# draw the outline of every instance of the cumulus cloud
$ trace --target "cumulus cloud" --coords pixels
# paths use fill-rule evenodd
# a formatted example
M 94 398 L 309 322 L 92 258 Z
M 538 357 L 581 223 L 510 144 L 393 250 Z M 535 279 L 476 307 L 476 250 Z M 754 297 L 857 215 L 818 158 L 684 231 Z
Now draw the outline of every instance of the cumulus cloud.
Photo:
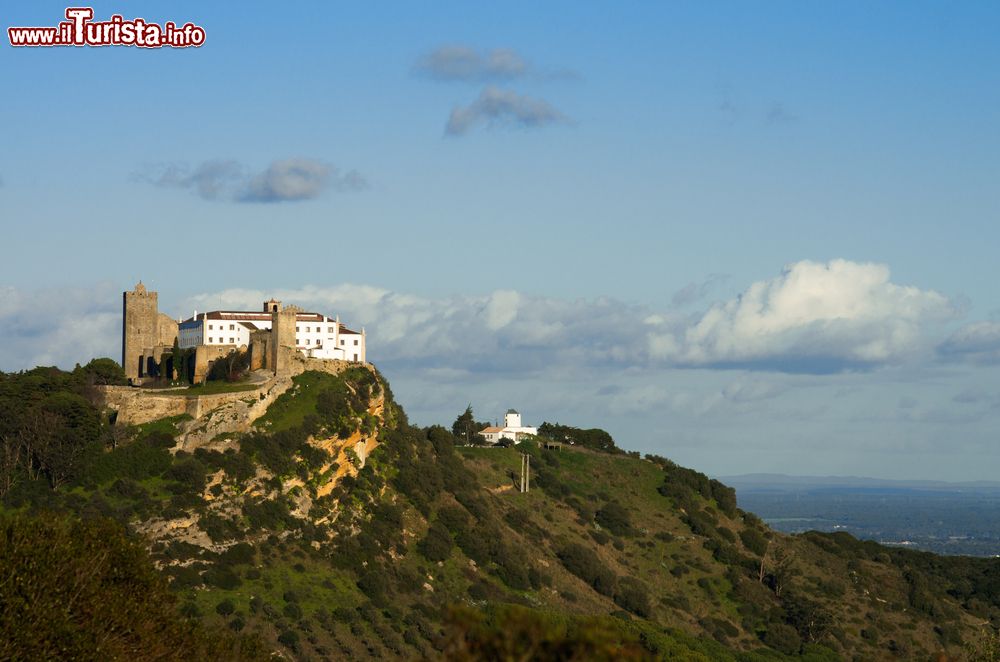
M 85 363 L 95 357 L 111 357 L 120 361 L 121 293 L 108 286 L 29 290 L 0 286 L 0 364 L 0 369 L 9 371 L 32 368 L 39 365 L 56 365 L 71 369 L 75 363 Z
M 946 358 L 974 363 L 991 364 L 1000 363 L 1000 322 L 994 321 L 982 321 L 969 324 L 959 329 L 937 348 L 940 354 Z
M 316 197 L 328 189 L 339 191 L 357 191 L 367 187 L 367 182 L 361 174 L 354 170 L 343 172 L 329 163 L 307 158 L 292 158 L 272 162 L 263 172 L 254 174 L 245 166 L 233 160 L 212 160 L 204 162 L 193 168 L 182 164 L 166 164 L 148 167 L 135 175 L 136 179 L 158 186 L 192 190 L 205 200 L 229 200 L 243 202 L 276 202 L 308 200 Z
M 516 52 L 509 49 L 495 49 L 481 52 L 467 46 L 459 45 L 452 45 L 437 48 L 420 57 L 414 66 L 414 72 L 442 81 L 462 81 L 481 82 L 512 79 L 524 76 L 529 70 L 529 64 Z
M 544 100 L 523 96 L 511 91 L 498 88 L 494 86 L 489 86 L 482 91 L 477 99 L 467 106 L 457 106 L 452 111 L 445 129 L 446 134 L 454 136 L 463 135 L 477 125 L 535 128 L 558 123 L 569 122 L 568 118 Z
M 803 261 L 788 265 L 778 277 L 754 283 L 736 298 L 712 306 L 698 320 L 682 329 L 668 328 L 662 334 L 652 329 L 649 348 L 653 357 L 680 364 L 753 367 L 786 371 L 823 372 L 899 362 L 925 347 L 928 326 L 956 317 L 957 310 L 950 300 L 937 292 L 893 284 L 886 265 L 836 260 L 825 263 Z

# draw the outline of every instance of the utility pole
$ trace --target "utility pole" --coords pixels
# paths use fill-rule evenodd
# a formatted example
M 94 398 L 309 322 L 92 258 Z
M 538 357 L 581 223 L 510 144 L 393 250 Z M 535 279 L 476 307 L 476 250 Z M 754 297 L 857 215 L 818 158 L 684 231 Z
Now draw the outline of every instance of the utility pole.
M 530 490 L 530 455 L 526 454 L 522 454 L 521 461 L 521 469 L 520 492 L 525 493 Z

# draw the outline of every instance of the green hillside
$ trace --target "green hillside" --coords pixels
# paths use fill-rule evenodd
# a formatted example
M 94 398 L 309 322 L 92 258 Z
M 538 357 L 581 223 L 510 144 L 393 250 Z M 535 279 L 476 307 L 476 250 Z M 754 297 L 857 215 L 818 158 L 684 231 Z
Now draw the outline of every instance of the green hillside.
M 170 596 L 161 600 L 192 633 L 189 651 L 223 631 L 224 653 L 234 659 L 256 659 L 265 648 L 302 660 L 378 657 L 472 659 L 645 659 L 768 660 L 989 659 L 993 628 L 1000 618 L 1000 566 L 992 559 L 948 558 L 864 544 L 844 534 L 787 536 L 770 531 L 755 516 L 739 511 L 732 489 L 664 459 L 627 453 L 588 430 L 598 443 L 546 449 L 531 440 L 512 448 L 462 447 L 445 427 L 413 428 L 382 377 L 360 367 L 338 375 L 305 372 L 246 433 L 225 436 L 195 450 L 181 451 L 176 440 L 192 422 L 179 417 L 134 428 L 113 425 L 113 415 L 94 406 L 94 385 L 115 382 L 108 365 L 98 362 L 69 373 L 47 368 L 0 376 L 0 493 L 5 531 L 24 531 L 56 521 L 118 521 L 133 538 L 105 552 L 147 548 L 128 578 L 144 577 L 135 590 L 153 592 L 146 571 L 168 581 Z M 48 618 L 14 597 L 17 583 L 0 578 L 0 638 Z M 58 554 L 25 568 L 30 555 L 5 558 L 3 573 L 41 584 L 61 562 Z M 95 620 L 63 621 L 53 633 L 85 652 Z M 531 491 L 517 490 L 522 453 L 531 455 Z M 162 633 L 146 632 L 151 651 Z M 64 563 L 79 562 L 80 553 L 68 553 Z M 101 602 L 97 588 L 87 600 Z

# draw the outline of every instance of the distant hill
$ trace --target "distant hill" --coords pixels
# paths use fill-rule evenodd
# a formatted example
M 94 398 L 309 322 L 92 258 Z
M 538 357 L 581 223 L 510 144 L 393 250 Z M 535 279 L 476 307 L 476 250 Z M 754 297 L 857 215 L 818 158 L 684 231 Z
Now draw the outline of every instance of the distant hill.
M 623 452 L 613 442 L 604 450 L 565 446 L 556 451 L 528 441 L 513 449 L 464 446 L 444 427 L 414 428 L 381 374 L 360 367 L 337 374 L 306 372 L 240 433 L 191 434 L 234 412 L 223 408 L 126 427 L 112 425 L 112 414 L 92 405 L 94 375 L 83 369 L 70 374 L 50 368 L 0 376 L 0 435 L 8 461 L 0 466 L 0 497 L 8 517 L 111 519 L 146 541 L 151 565 L 169 580 L 180 613 L 198 628 L 225 628 L 248 638 L 246 648 L 227 640 L 232 660 L 258 655 L 259 641 L 285 657 L 303 660 L 387 658 L 471 659 L 672 659 L 711 660 L 958 659 L 977 646 L 1000 616 L 1000 566 L 986 559 L 945 558 L 861 541 L 842 533 L 783 536 L 738 507 L 733 487 L 662 458 Z M 26 609 L 2 612 L 15 583 L 0 581 L 0 626 L 16 629 L 47 615 Z M 15 576 L 43 578 L 51 573 L 26 559 L 7 564 Z M 77 657 L 87 657 L 86 626 L 66 622 Z M 519 492 L 522 454 L 530 455 L 531 491 Z M 118 552 L 100 549 L 98 541 L 89 544 L 101 559 Z
M 724 478 L 725 482 L 735 487 L 741 507 L 757 514 L 774 528 L 787 533 L 799 533 L 811 530 L 848 532 L 859 538 L 943 554 L 988 557 L 1000 556 L 1000 483 L 987 481 L 953 483 L 938 481 L 908 481 L 847 477 L 812 477 L 771 474 L 755 474 Z
M 845 489 L 851 488 L 917 490 L 964 491 L 972 490 L 1000 490 L 1000 481 L 979 481 L 955 482 L 920 480 L 900 480 L 847 476 L 804 476 L 763 473 L 719 477 L 719 480 L 741 491 L 805 490 L 830 488 Z

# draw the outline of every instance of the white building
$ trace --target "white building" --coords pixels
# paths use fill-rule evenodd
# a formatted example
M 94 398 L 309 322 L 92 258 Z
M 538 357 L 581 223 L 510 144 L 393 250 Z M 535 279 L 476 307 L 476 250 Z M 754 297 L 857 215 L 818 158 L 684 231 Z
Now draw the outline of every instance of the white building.
M 523 426 L 521 416 L 515 409 L 509 409 L 505 415 L 503 427 L 488 427 L 480 432 L 488 444 L 497 444 L 502 439 L 509 439 L 515 443 L 519 443 L 527 436 L 535 436 L 539 433 L 537 427 Z
M 203 313 L 194 312 L 194 316 L 178 324 L 178 344 L 181 349 L 193 348 L 199 345 L 245 347 L 249 345 L 251 332 L 259 330 L 269 330 L 273 324 L 271 312 L 227 311 L 214 311 Z M 314 358 L 366 362 L 366 335 L 364 329 L 359 332 L 350 329 L 339 322 L 339 318 L 331 318 L 321 314 L 308 312 L 298 312 L 296 316 L 296 346 L 305 355 Z

